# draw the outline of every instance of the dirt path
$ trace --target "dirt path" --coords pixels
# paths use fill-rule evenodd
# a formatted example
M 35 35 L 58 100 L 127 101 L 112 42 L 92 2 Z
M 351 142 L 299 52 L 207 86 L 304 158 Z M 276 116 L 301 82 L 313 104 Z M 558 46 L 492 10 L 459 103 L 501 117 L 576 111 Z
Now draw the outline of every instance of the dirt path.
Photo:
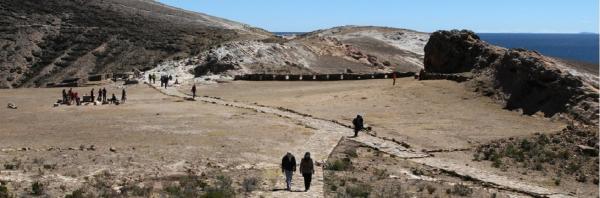
M 458 176 L 480 182 L 484 185 L 537 197 L 573 197 L 557 191 L 518 181 L 504 176 L 498 175 L 466 165 L 463 163 L 453 162 L 446 159 L 437 158 L 427 153 L 413 150 L 396 141 L 377 137 L 377 135 L 362 135 L 354 140 L 394 156 L 413 161 L 428 166 L 440 169 Z M 249 104 L 233 101 L 228 101 L 215 97 L 203 96 L 205 97 L 197 97 L 196 101 L 252 110 L 262 113 L 273 114 L 277 116 L 293 120 L 305 126 L 317 130 L 314 134 L 303 148 L 295 148 L 294 153 L 304 153 L 307 149 L 313 152 L 314 159 L 320 162 L 324 162 L 342 137 L 352 135 L 352 129 L 338 122 L 314 117 L 310 115 L 299 113 L 289 109 L 270 107 L 257 104 Z M 285 197 L 323 197 L 323 178 L 322 169 L 319 167 L 313 183 L 310 193 L 290 193 L 285 191 L 263 192 L 259 192 L 255 193 L 256 196 Z M 163 93 L 170 96 L 182 98 L 188 98 L 190 97 L 174 88 L 164 89 L 148 84 Z M 303 189 L 300 178 L 296 175 L 294 190 Z

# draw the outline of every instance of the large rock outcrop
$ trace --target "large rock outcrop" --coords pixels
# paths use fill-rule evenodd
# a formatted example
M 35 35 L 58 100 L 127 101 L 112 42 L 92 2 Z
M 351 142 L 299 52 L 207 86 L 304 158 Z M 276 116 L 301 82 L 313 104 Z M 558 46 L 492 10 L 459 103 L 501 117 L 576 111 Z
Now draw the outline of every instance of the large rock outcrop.
M 598 74 L 594 74 L 571 67 L 566 63 L 560 60 L 542 55 L 537 52 L 520 49 L 507 49 L 491 45 L 479 39 L 477 35 L 469 30 L 438 31 L 432 34 L 425 48 L 425 54 L 424 65 L 426 72 L 437 73 L 451 73 L 472 72 L 474 77 L 468 84 L 477 91 L 500 100 L 505 104 L 507 109 L 513 110 L 518 109 L 529 115 L 540 113 L 547 117 L 559 115 L 565 115 L 572 119 L 589 124 L 598 124 Z

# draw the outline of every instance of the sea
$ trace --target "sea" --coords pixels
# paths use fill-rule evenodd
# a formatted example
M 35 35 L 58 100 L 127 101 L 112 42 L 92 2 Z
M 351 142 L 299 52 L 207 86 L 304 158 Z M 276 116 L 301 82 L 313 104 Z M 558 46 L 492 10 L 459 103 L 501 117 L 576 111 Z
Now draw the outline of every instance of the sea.
M 576 34 L 550 34 L 528 33 L 478 33 L 481 39 L 492 44 L 508 48 L 522 48 L 531 50 L 535 50 L 545 55 L 568 60 L 598 64 L 600 51 L 599 48 L 599 35 L 597 34 L 586 33 Z
M 508 48 L 522 48 L 531 50 L 535 50 L 545 55 L 563 59 L 589 63 L 598 64 L 600 51 L 599 48 L 599 35 L 591 33 L 569 34 L 532 33 L 478 33 L 481 39 L 492 44 Z M 274 34 L 282 36 L 297 34 L 295 35 L 303 34 L 303 32 L 274 32 Z

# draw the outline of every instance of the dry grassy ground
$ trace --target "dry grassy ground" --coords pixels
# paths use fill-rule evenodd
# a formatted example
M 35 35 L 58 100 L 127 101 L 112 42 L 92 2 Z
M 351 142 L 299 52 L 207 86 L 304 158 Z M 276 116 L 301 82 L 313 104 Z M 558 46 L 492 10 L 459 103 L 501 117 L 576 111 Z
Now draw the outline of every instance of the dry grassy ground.
M 52 107 L 52 103 L 60 96 L 60 89 L 32 89 L 0 90 L 0 103 L 15 102 L 19 109 L 0 108 L 0 136 L 0 163 L 14 167 L 0 167 L 0 180 L 9 181 L 7 187 L 19 196 L 30 195 L 33 181 L 41 181 L 50 196 L 62 196 L 81 188 L 82 183 L 100 195 L 154 196 L 171 195 L 200 189 L 206 193 L 210 186 L 220 186 L 228 180 L 223 175 L 231 179 L 230 190 L 240 196 L 319 197 L 332 195 L 331 184 L 322 185 L 323 179 L 314 181 L 322 186 L 305 193 L 270 192 L 284 186 L 277 167 L 281 156 L 287 151 L 299 152 L 310 148 L 315 150 L 316 159 L 321 159 L 337 144 L 322 146 L 332 138 L 340 136 L 326 134 L 328 129 L 313 128 L 324 123 L 307 120 L 302 121 L 271 113 L 204 102 L 193 102 L 166 96 L 146 85 L 136 85 L 128 88 L 129 101 L 123 105 Z M 467 91 L 462 85 L 448 81 L 419 81 L 406 78 L 397 80 L 397 86 L 391 86 L 391 80 L 319 82 L 235 82 L 198 86 L 199 95 L 215 96 L 239 104 L 258 104 L 276 107 L 284 107 L 319 118 L 332 119 L 347 124 L 359 112 L 377 136 L 391 138 L 407 143 L 413 151 L 429 153 L 434 156 L 424 159 L 424 163 L 441 162 L 470 167 L 538 186 L 584 197 L 597 194 L 597 186 L 590 183 L 554 185 L 552 177 L 537 171 L 524 176 L 519 168 L 508 171 L 491 167 L 491 161 L 473 161 L 473 151 L 439 152 L 434 150 L 471 149 L 495 139 L 554 132 L 565 126 L 562 121 L 533 116 L 524 116 L 519 113 L 504 110 L 495 102 Z M 358 152 L 351 159 L 358 169 L 367 167 L 368 172 L 347 174 L 333 173 L 338 179 L 343 176 L 367 179 L 374 177 L 373 184 L 384 183 L 415 184 L 403 190 L 411 195 L 454 196 L 445 189 L 454 190 L 454 184 L 464 182 L 478 195 L 511 194 L 516 192 L 490 189 L 475 181 L 468 181 L 434 167 L 420 164 L 419 160 L 408 160 L 370 151 L 363 144 L 346 146 Z M 443 182 L 428 182 L 405 173 L 413 168 L 423 169 L 425 175 Z M 260 178 L 253 190 L 260 192 L 247 194 L 248 178 Z M 301 188 L 300 177 L 296 176 L 295 188 Z M 329 161 L 339 158 L 339 151 L 335 151 Z M 119 91 L 119 87 L 110 85 L 109 92 Z M 331 182 L 331 173 L 325 175 L 325 182 Z M 437 190 L 430 194 L 427 186 L 434 186 Z M 187 92 L 190 87 L 180 86 L 179 91 Z M 90 88 L 78 89 L 80 93 L 89 92 Z M 314 144 L 326 136 L 329 140 Z M 379 167 L 377 171 L 368 167 Z M 367 138 L 359 141 L 372 141 Z
M 3 105 L 13 101 L 20 107 L 16 110 L 0 107 L 0 137 L 0 147 L 5 152 L 0 152 L 0 164 L 17 166 L 11 170 L 0 168 L 0 180 L 17 181 L 12 185 L 22 185 L 21 188 L 28 188 L 29 182 L 36 180 L 48 182 L 50 194 L 54 196 L 73 190 L 89 176 L 96 175 L 106 170 L 124 180 L 140 181 L 172 175 L 185 174 L 189 169 L 198 173 L 209 172 L 210 168 L 223 169 L 245 169 L 275 167 L 285 152 L 292 150 L 303 145 L 307 138 L 312 135 L 312 130 L 278 117 L 247 110 L 209 104 L 190 102 L 165 96 L 145 85 L 129 87 L 129 99 L 125 105 L 81 106 L 62 106 L 53 108 L 52 104 L 60 95 L 61 89 L 34 89 L 0 90 L 0 100 Z M 90 88 L 79 88 L 74 90 L 89 92 Z M 59 185 L 66 185 L 66 190 L 61 190 Z M 31 149 L 26 151 L 14 151 L 22 148 Z M 117 152 L 108 151 L 112 146 Z M 110 87 L 109 92 L 113 92 L 115 87 Z M 120 186 L 130 182 L 114 184 Z M 94 144 L 94 151 L 88 148 Z
M 407 78 L 397 80 L 396 86 L 392 86 L 392 80 L 347 81 L 323 82 L 249 82 L 239 81 L 231 83 L 203 86 L 198 89 L 198 95 L 220 96 L 225 99 L 259 103 L 265 105 L 288 108 L 322 118 L 333 119 L 350 124 L 356 114 L 362 114 L 366 123 L 376 129 L 378 135 L 404 140 L 411 143 L 413 147 L 430 150 L 435 149 L 465 148 L 475 144 L 503 137 L 523 136 L 537 132 L 546 133 L 561 129 L 565 124 L 546 119 L 528 116 L 523 116 L 519 113 L 503 110 L 501 106 L 486 97 L 479 96 L 463 88 L 461 84 L 448 81 L 418 81 Z

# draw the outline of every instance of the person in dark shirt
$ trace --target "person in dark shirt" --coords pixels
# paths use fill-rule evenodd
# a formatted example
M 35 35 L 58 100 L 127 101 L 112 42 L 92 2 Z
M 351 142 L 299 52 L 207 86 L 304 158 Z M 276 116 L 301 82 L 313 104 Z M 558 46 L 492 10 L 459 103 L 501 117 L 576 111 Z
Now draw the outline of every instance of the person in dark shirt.
M 104 87 L 102 91 L 102 102 L 106 102 L 107 100 L 107 91 Z
M 291 191 L 292 180 L 293 174 L 296 170 L 296 161 L 294 156 L 289 152 L 282 158 L 282 163 L 281 165 L 282 171 L 285 175 L 286 179 L 286 186 L 288 191 Z
M 196 96 L 196 85 L 194 84 L 191 89 L 192 94 L 193 98 L 194 100 Z
M 121 101 L 123 103 L 125 103 L 126 99 L 126 90 L 124 89 L 122 90 Z
M 314 173 L 314 166 L 313 161 L 310 156 L 310 152 L 306 152 L 304 158 L 302 158 L 300 165 L 300 172 L 302 175 L 304 179 L 305 188 L 305 192 L 309 190 L 312 178 L 312 176 Z
M 95 99 L 94 90 L 94 89 L 93 87 L 90 93 L 92 103 Z
M 354 137 L 357 137 L 358 136 L 358 132 L 363 129 L 363 119 L 361 115 L 357 115 L 355 119 L 353 120 L 354 130 Z

